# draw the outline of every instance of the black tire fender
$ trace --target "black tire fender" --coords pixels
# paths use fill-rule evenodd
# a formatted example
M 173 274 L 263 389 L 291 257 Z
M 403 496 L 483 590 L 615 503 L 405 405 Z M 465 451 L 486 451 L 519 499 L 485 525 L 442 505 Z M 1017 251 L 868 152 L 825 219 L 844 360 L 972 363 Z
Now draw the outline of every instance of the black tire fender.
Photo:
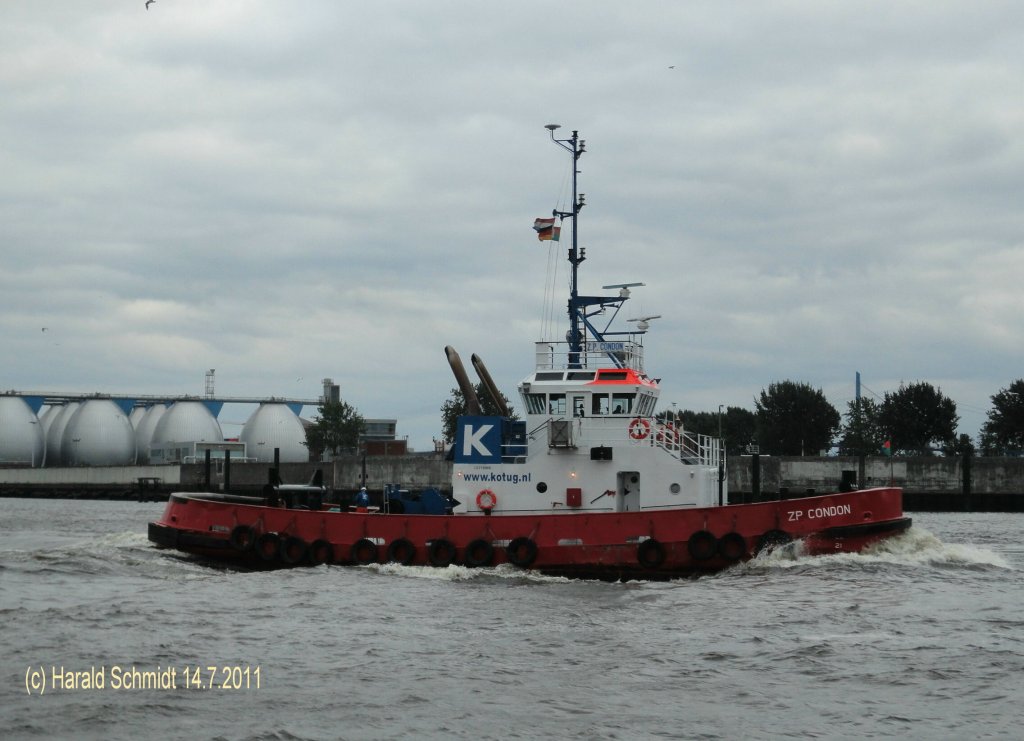
M 305 558 L 308 552 L 309 546 L 303 539 L 296 536 L 289 536 L 283 540 L 280 550 L 280 557 L 282 562 L 288 565 L 295 565 L 301 563 Z
M 493 560 L 494 554 L 494 547 L 490 541 L 482 538 L 478 538 L 470 542 L 466 547 L 464 551 L 464 561 L 467 566 L 478 567 L 489 566 Z
M 334 561 L 334 550 L 332 544 L 328 541 L 324 539 L 317 539 L 310 544 L 308 551 L 309 562 L 314 565 L 329 564 Z
M 281 548 L 281 539 L 277 532 L 265 532 L 256 539 L 255 545 L 255 549 L 259 557 L 264 561 L 272 561 L 277 559 Z
M 637 551 L 637 559 L 640 565 L 646 568 L 658 568 L 664 562 L 666 555 L 664 546 L 657 540 L 653 538 L 648 538 L 639 544 Z
M 389 544 L 386 554 L 386 561 L 400 564 L 401 565 L 409 565 L 414 561 L 416 554 L 416 547 L 411 541 L 405 538 L 399 538 Z
M 350 560 L 355 563 L 361 565 L 367 565 L 373 563 L 377 563 L 379 559 L 379 550 L 377 544 L 367 538 L 361 538 L 352 545 L 350 551 Z
M 230 545 L 237 550 L 242 552 L 246 552 L 252 549 L 256 541 L 256 535 L 255 531 L 251 526 L 245 525 L 237 525 L 231 532 L 229 539 Z
M 510 563 L 521 568 L 529 568 L 537 558 L 538 550 L 536 543 L 531 539 L 527 537 L 517 537 L 508 544 L 506 551 L 507 558 Z
M 769 552 L 792 542 L 793 540 L 792 536 L 782 530 L 774 529 L 767 531 L 761 535 L 757 542 L 756 553 Z
M 701 530 L 692 534 L 688 540 L 687 545 L 688 550 L 692 558 L 697 561 L 704 561 L 709 559 L 716 555 L 718 543 L 714 535 L 710 532 L 706 530 Z
M 722 536 L 719 540 L 717 549 L 720 556 L 727 561 L 736 562 L 744 558 L 747 554 L 747 544 L 745 538 L 736 532 L 731 532 Z
M 428 559 L 433 566 L 440 567 L 446 567 L 455 562 L 457 554 L 455 545 L 451 541 L 441 538 L 430 542 L 428 549 Z

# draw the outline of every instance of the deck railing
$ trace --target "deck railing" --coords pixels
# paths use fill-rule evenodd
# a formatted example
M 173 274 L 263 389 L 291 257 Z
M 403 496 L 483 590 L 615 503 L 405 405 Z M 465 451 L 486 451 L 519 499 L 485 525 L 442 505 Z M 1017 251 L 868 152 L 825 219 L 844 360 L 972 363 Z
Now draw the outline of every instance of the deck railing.
M 577 353 L 571 353 L 567 342 L 536 342 L 535 347 L 536 371 L 550 370 L 620 368 L 629 368 L 639 373 L 643 373 L 643 346 L 635 341 L 624 341 L 587 342 L 583 344 L 583 349 Z
M 719 438 L 679 429 L 647 419 L 649 426 L 645 435 L 640 440 L 629 437 L 628 424 L 626 419 L 608 420 L 593 418 L 567 418 L 553 417 L 529 431 L 527 436 L 531 453 L 535 454 L 549 447 L 560 448 L 577 448 L 619 444 L 626 440 L 632 445 L 659 448 L 687 465 L 718 466 L 725 462 L 725 452 Z

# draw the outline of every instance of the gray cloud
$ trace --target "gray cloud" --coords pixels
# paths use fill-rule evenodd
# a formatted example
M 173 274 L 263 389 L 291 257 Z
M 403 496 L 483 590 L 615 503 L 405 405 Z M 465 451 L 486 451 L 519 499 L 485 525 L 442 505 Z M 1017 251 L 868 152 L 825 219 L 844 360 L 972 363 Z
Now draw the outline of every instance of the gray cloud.
M 5 349 L 0 388 L 200 393 L 206 368 L 216 367 L 222 394 L 318 396 L 320 377 L 335 377 L 345 397 L 369 417 L 399 417 L 399 432 L 422 450 L 439 430 L 439 408 L 453 384 L 440 348 L 480 353 L 507 395 L 531 368 L 531 345 L 541 331 L 547 254 L 529 226 L 564 197 L 569 159 L 547 141 L 542 125 L 554 121 L 588 139 L 588 153 L 581 161 L 586 285 L 642 279 L 633 310 L 664 314 L 648 336 L 648 368 L 664 382 L 663 402 L 696 409 L 745 406 L 770 382 L 790 378 L 821 387 L 841 412 L 852 395 L 855 370 L 879 394 L 915 379 L 935 383 L 959 403 L 963 433 L 976 434 L 992 394 L 1021 376 L 1022 164 L 1024 11 L 1013 3 L 720 4 L 519 3 L 509 6 L 463 2 L 375 4 L 248 2 L 77 3 L 68 1 L 7 7 L 0 37 L 0 327 Z

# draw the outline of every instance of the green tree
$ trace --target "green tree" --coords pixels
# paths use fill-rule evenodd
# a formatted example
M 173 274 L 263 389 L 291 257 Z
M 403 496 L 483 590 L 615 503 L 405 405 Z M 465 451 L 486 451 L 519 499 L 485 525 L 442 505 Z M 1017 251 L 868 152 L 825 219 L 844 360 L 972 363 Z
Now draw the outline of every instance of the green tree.
M 980 437 L 980 447 L 984 455 L 1019 455 L 1024 453 L 1024 379 L 1017 379 L 1007 389 L 1003 389 L 991 397 L 992 407 L 987 414 L 988 419 L 982 426 Z
M 956 428 L 959 420 L 955 402 L 942 394 L 940 390 L 926 382 L 916 382 L 908 385 L 902 384 L 896 392 L 886 392 L 880 410 L 880 422 L 884 431 L 892 442 L 892 453 L 908 455 L 931 455 L 934 450 L 951 450 L 955 447 Z
M 657 415 L 658 419 L 668 422 L 674 420 L 674 424 L 690 433 L 702 434 L 718 438 L 720 429 L 728 455 L 738 455 L 745 452 L 750 443 L 756 439 L 756 415 L 749 410 L 731 406 L 726 408 L 720 418 L 719 412 L 698 412 L 690 410 L 676 411 L 673 419 L 673 412 L 666 410 Z
M 954 456 L 973 455 L 975 452 L 975 446 L 970 436 L 966 434 L 961 434 L 952 445 L 944 449 L 945 456 Z
M 723 434 L 728 455 L 733 456 L 748 453 L 750 445 L 756 442 L 757 436 L 757 417 L 753 411 L 740 407 L 731 407 L 726 407 L 723 423 Z
M 880 421 L 880 410 L 878 404 L 872 399 L 863 397 L 859 400 L 851 400 L 848 404 L 846 415 L 846 423 L 842 431 L 842 436 L 838 444 L 840 455 L 872 455 L 878 453 L 887 438 Z
M 820 450 L 830 448 L 840 426 L 840 414 L 827 400 L 822 391 L 813 389 L 809 384 L 786 381 L 771 384 L 755 401 L 757 412 L 758 437 L 761 453 L 773 455 L 794 455 L 815 454 Z
M 318 408 L 319 416 L 314 419 L 314 423 L 306 429 L 306 444 L 314 458 L 318 459 L 323 452 L 329 451 L 335 456 L 344 451 L 353 451 L 358 448 L 359 438 L 365 427 L 364 419 L 355 408 L 343 401 L 328 401 Z
M 454 442 L 457 425 L 457 418 L 466 413 L 466 399 L 460 388 L 452 388 L 448 399 L 444 402 L 440 410 L 442 414 L 442 434 L 445 442 L 450 443 Z M 491 416 L 501 416 L 501 412 L 497 405 L 487 392 L 481 381 L 474 387 L 480 404 L 482 415 Z M 502 398 L 508 408 L 512 410 L 512 405 L 506 396 L 502 393 Z M 519 419 L 518 415 L 513 410 L 511 419 Z

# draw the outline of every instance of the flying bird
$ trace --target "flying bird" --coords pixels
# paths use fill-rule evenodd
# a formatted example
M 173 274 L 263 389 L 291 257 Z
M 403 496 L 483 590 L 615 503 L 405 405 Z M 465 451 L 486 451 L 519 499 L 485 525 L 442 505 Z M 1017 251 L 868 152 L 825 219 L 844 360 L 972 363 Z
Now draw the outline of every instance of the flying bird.
M 146 9 L 148 10 L 150 4 L 154 3 L 156 1 L 154 0 L 146 0 L 145 5 Z

